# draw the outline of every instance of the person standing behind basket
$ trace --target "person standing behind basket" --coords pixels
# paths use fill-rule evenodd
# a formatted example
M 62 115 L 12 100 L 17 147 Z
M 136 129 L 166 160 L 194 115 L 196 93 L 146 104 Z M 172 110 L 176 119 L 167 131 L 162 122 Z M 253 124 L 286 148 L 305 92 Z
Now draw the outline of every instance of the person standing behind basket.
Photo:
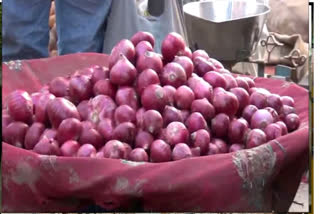
M 3 42 L 2 51 L 2 61 L 7 61 L 21 59 L 44 58 L 49 56 L 48 50 L 49 36 L 49 27 L 48 22 L 51 4 L 51 0 L 3 0 L 2 5 L 3 8 L 2 13 L 3 17 L 2 22 L 2 38 Z M 81 52 L 102 52 L 104 35 L 106 28 L 108 15 L 112 0 L 55 0 L 56 17 L 58 40 L 58 55 Z

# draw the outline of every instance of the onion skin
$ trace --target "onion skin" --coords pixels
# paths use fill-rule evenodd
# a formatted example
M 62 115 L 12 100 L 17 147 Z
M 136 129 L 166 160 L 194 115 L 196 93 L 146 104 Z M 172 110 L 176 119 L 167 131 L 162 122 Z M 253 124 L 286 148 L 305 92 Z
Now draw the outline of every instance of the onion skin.
M 117 105 L 128 105 L 134 109 L 135 110 L 137 110 L 140 106 L 138 95 L 134 88 L 130 87 L 120 87 L 117 92 L 115 98 Z
M 159 133 L 163 126 L 163 119 L 161 115 L 158 111 L 154 110 L 147 110 L 143 115 L 143 128 L 146 132 L 147 131 L 153 135 L 157 135 Z
M 112 68 L 110 71 L 110 79 L 111 83 L 116 85 L 123 86 L 132 86 L 137 76 L 137 71 L 133 64 L 123 55 L 121 53 L 117 62 Z
M 142 105 L 146 110 L 150 110 L 153 109 L 162 112 L 162 111 L 167 103 L 167 98 L 164 90 L 161 86 L 153 84 L 154 85 L 149 85 L 143 92 L 141 97 L 141 101 Z
M 81 120 L 83 121 L 88 119 L 88 113 L 89 115 L 88 108 L 88 102 L 90 101 L 86 100 L 81 101 L 78 105 L 77 108 L 77 109 L 79 113 L 80 117 Z
M 105 158 L 118 159 L 124 159 L 125 153 L 125 147 L 122 142 L 121 142 L 117 140 L 110 140 L 112 141 L 108 141 L 105 146 L 103 152 L 104 152 L 104 156 Z
M 73 157 L 77 156 L 77 153 L 80 147 L 80 144 L 76 141 L 72 140 L 68 140 L 70 141 L 66 141 L 61 147 L 61 150 L 62 156 L 69 157 Z
M 204 80 L 208 82 L 211 86 L 215 88 L 216 87 L 221 87 L 225 89 L 227 88 L 227 82 L 224 76 L 221 74 L 217 72 L 211 71 L 210 71 L 206 73 L 203 77 Z
M 33 151 L 39 154 L 44 155 L 57 155 L 57 150 L 60 148 L 56 145 L 58 144 L 53 143 L 54 141 L 55 140 L 50 140 L 47 138 L 43 138 L 34 146 Z
M 132 145 L 135 139 L 136 133 L 136 127 L 133 123 L 129 122 L 125 122 L 116 126 L 113 132 L 113 139 L 119 140 L 119 141 L 127 143 L 131 145 Z
M 193 101 L 191 105 L 191 112 L 197 112 L 201 113 L 204 118 L 208 121 L 210 121 L 215 115 L 215 109 L 213 105 L 205 98 L 201 99 L 198 99 Z
M 186 121 L 185 123 L 188 128 L 189 132 L 192 133 L 198 130 L 203 129 L 208 129 L 206 121 L 202 115 L 198 112 L 195 112 L 191 114 L 190 115 Z
M 144 149 L 140 148 L 136 148 L 131 151 L 129 156 L 129 160 L 139 162 L 147 162 L 149 158 L 148 159 L 148 155 Z
M 187 79 L 187 77 L 186 73 L 184 69 L 180 64 L 173 62 L 166 64 L 163 69 L 163 71 L 160 76 L 160 78 L 162 85 L 170 85 L 176 88 L 180 87 L 181 86 L 186 83 Z
M 230 91 L 232 93 L 237 97 L 239 104 L 238 113 L 241 113 L 244 108 L 249 105 L 249 96 L 248 92 L 243 88 L 237 87 L 235 88 L 231 88 Z
M 209 58 L 208 61 L 213 64 L 216 69 L 219 70 L 224 69 L 224 65 L 223 67 L 222 63 L 217 60 L 213 58 Z
M 289 106 L 294 107 L 294 99 L 291 97 L 287 96 L 283 96 L 280 98 L 283 105 L 285 105 Z
M 137 81 L 137 92 L 140 94 L 142 94 L 143 90 L 148 86 L 154 84 L 160 84 L 160 80 L 157 73 L 153 70 L 151 69 L 147 69 L 143 71 L 139 74 Z
M 156 140 L 151 144 L 150 151 L 150 158 L 151 162 L 156 162 L 154 163 L 163 162 L 171 161 L 171 155 L 172 153 L 169 145 L 167 144 L 162 140 Z
M 184 124 L 180 122 L 172 122 L 167 126 L 166 131 L 166 139 L 167 143 L 171 146 L 173 146 L 179 143 L 188 143 L 189 141 L 189 132 L 188 130 Z
M 267 142 L 266 136 L 264 132 L 262 130 L 258 129 L 252 129 L 248 134 L 246 142 L 246 148 L 248 149 L 256 147 L 261 145 Z
M 264 131 L 266 135 L 267 141 L 269 141 L 277 138 L 281 136 L 282 136 L 282 128 L 278 125 L 274 123 L 273 123 L 271 124 L 270 124 L 266 127 Z
M 7 101 L 8 112 L 11 118 L 16 121 L 20 121 L 29 124 L 32 120 L 33 110 L 33 106 L 32 99 L 29 94 L 25 91 L 21 90 L 15 90 L 9 94 L 6 101 Z
M 246 147 L 242 144 L 232 144 L 229 148 L 229 153 L 236 152 L 240 150 L 244 150 L 245 148 Z
M 149 43 L 151 42 L 146 41 L 142 41 L 138 43 L 135 48 L 137 58 L 138 57 L 144 55 L 146 51 L 152 52 L 154 51 L 153 46 Z
M 279 115 L 280 119 L 284 120 L 287 115 L 292 113 L 296 113 L 295 108 L 287 105 L 283 105 L 283 107 Z
M 100 95 L 105 95 L 110 97 L 114 99 L 117 90 L 116 86 L 111 83 L 110 79 L 104 79 L 96 82 L 93 88 L 93 91 L 95 96 Z
M 221 153 L 217 145 L 213 143 L 210 143 L 208 149 L 208 151 L 206 155 L 213 155 Z
M 217 114 L 211 121 L 211 130 L 214 136 L 221 138 L 226 137 L 227 135 L 230 122 L 229 116 L 223 113 L 219 113 L 221 114 Z
M 140 130 L 137 134 L 135 138 L 135 148 L 141 148 L 147 151 L 149 151 L 151 145 L 154 140 L 154 137 L 148 132 Z
M 190 48 L 186 46 L 184 50 L 179 51 L 177 54 L 177 56 L 185 56 L 192 60 L 192 52 Z
M 175 95 L 175 100 L 176 106 L 180 109 L 190 109 L 191 105 L 195 98 L 195 96 L 192 90 L 187 86 L 184 85 L 177 88 Z
M 44 130 L 44 131 L 40 137 L 40 140 L 44 138 L 46 138 L 50 140 L 54 140 L 56 138 L 57 132 L 55 129 L 48 129 Z
M 230 117 L 234 116 L 237 112 L 239 108 L 239 102 L 237 98 L 237 96 L 230 92 L 219 92 L 214 95 L 212 103 L 218 113 L 224 113 L 230 116 Z
M 24 143 L 24 147 L 27 149 L 33 149 L 35 145 L 39 142 L 41 136 L 45 129 L 45 126 L 41 123 L 37 123 L 37 122 L 32 124 L 26 133 Z
M 289 132 L 291 132 L 297 129 L 298 129 L 298 128 L 300 124 L 300 119 L 298 115 L 293 113 L 291 113 L 286 116 L 284 121 L 286 125 Z
M 164 125 L 165 127 L 170 123 L 175 121 L 180 122 L 184 122 L 183 119 L 182 115 L 180 110 L 172 106 L 166 106 L 162 114 L 163 118 Z
M 192 157 L 192 153 L 188 145 L 184 143 L 180 143 L 176 144 L 172 152 L 172 159 L 175 161 L 188 158 Z
M 71 76 L 72 77 L 84 75 L 89 77 L 90 78 L 91 78 L 94 71 L 92 68 L 93 67 L 85 67 L 87 68 L 80 69 L 75 71 Z
M 55 97 L 53 94 L 47 93 L 45 94 L 44 94 L 39 98 L 38 102 L 35 106 L 35 110 L 34 108 L 35 114 L 35 121 L 38 122 L 46 124 L 48 121 L 48 117 L 47 106 L 49 102 L 55 99 Z
M 193 148 L 189 148 L 191 149 L 192 157 L 197 157 L 201 156 L 200 152 L 201 153 L 200 147 L 195 147 Z M 209 146 L 208 147 L 209 149 Z
M 90 68 L 93 70 L 93 71 L 91 79 L 92 84 L 95 85 L 95 83 L 101 80 L 103 80 L 107 78 L 108 78 L 110 70 L 109 72 L 109 69 L 107 67 L 103 67 L 96 65 Z
M 274 120 L 274 122 L 280 121 L 279 120 L 279 116 L 276 110 L 270 107 L 267 107 L 263 109 L 267 110 L 267 111 L 271 114 Z
M 117 125 L 118 124 L 125 122 L 130 122 L 135 123 L 136 119 L 136 114 L 135 110 L 130 107 L 131 106 L 125 105 L 121 105 L 116 108 L 114 116 L 114 119 Z
M 272 116 L 268 111 L 264 109 L 259 109 L 261 110 L 256 111 L 253 115 L 251 119 L 251 120 L 250 124 L 252 129 L 264 129 L 270 124 L 274 122 L 275 122 Z
M 249 86 L 249 85 L 245 79 L 241 77 L 237 77 L 235 78 L 238 86 L 239 87 L 244 89 L 248 92 L 250 87 Z
M 182 121 L 185 122 L 188 118 L 190 115 L 191 114 L 189 110 L 182 110 L 181 113 L 182 117 Z
M 226 80 L 227 84 L 226 90 L 231 90 L 229 89 L 234 88 L 238 87 L 238 84 L 236 80 L 231 74 L 232 73 L 224 73 L 222 74 Z
M 88 107 L 89 114 L 88 115 L 88 120 L 97 125 L 101 120 L 108 118 L 113 119 L 114 117 L 114 112 L 117 106 L 114 102 L 113 99 L 105 95 L 98 95 L 92 99 L 89 100 Z
M 189 57 L 185 56 L 177 56 L 175 57 L 173 62 L 180 64 L 183 68 L 186 74 L 187 80 L 190 76 L 191 78 L 192 73 L 194 69 L 194 66 L 192 61 Z
M 104 140 L 108 141 L 112 139 L 113 133 L 114 128 L 112 120 L 108 118 L 101 120 L 98 125 L 97 127 L 97 131 L 99 132 L 104 139 Z
M 272 95 L 267 96 L 267 106 L 272 108 L 276 110 L 278 114 L 279 113 L 280 113 L 283 106 L 282 102 L 281 101 L 281 97 L 279 95 L 275 94 L 270 94 Z
M 211 85 L 201 78 L 200 77 L 192 76 L 192 77 L 188 79 L 188 86 L 191 88 L 195 95 L 195 98 L 198 99 L 207 98 L 210 102 L 213 98 L 213 89 Z
M 170 62 L 174 60 L 175 55 L 179 54 L 177 53 L 184 50 L 186 46 L 183 37 L 179 34 L 175 32 L 170 32 L 163 40 L 161 46 L 161 52 L 165 61 L 168 62 Z
M 54 128 L 58 128 L 60 124 L 64 119 L 71 118 L 75 118 L 79 120 L 80 120 L 80 116 L 75 105 L 66 99 L 64 98 L 55 98 L 54 100 L 50 101 L 47 105 L 47 111 L 49 119 Z
M 219 153 L 226 153 L 230 150 L 229 149 L 226 142 L 225 141 L 221 139 L 216 138 L 212 140 L 211 143 L 215 144 L 218 148 L 219 149 Z
M 131 41 L 126 39 L 124 39 L 117 43 L 116 45 L 111 51 L 109 59 L 109 69 L 111 72 L 112 67 L 117 63 L 120 57 L 120 55 L 124 55 L 132 64 L 134 62 L 136 53 L 135 52 L 135 48 Z
M 229 142 L 233 143 L 237 143 L 241 144 L 244 143 L 244 139 L 246 131 L 248 128 L 248 124 L 246 120 L 242 118 L 238 118 L 240 119 L 235 119 L 231 121 L 228 130 L 228 136 Z
M 192 143 L 193 147 L 199 147 L 200 149 L 201 155 L 205 155 L 208 152 L 210 140 L 210 135 L 208 131 L 204 129 L 201 129 L 195 132 L 190 135 L 191 141 L 191 145 Z
M 78 149 L 77 156 L 78 157 L 88 157 L 92 158 L 96 156 L 96 150 L 94 146 L 90 144 L 84 144 Z
M 138 32 L 134 34 L 131 38 L 132 39 L 130 39 L 134 46 L 137 46 L 140 42 L 145 41 L 149 42 L 153 48 L 155 43 L 155 39 L 154 37 L 150 32 L 142 31 L 138 31 Z
M 203 58 L 208 60 L 209 58 L 209 57 L 208 53 L 204 50 L 199 49 L 199 50 L 194 51 L 192 54 L 192 58 L 193 62 L 197 57 L 203 57 Z
M 258 92 L 254 92 L 250 95 L 250 99 L 249 103 L 256 106 L 258 109 L 262 109 L 266 107 L 267 107 L 267 95 L 263 93 L 261 93 L 257 91 Z
M 68 95 L 69 91 L 69 80 L 63 77 L 55 77 L 49 84 L 49 92 L 57 97 L 64 97 Z
M 163 87 L 164 93 L 165 91 L 165 95 L 167 98 L 167 104 L 173 106 L 174 106 L 175 100 L 176 87 L 175 89 L 174 87 L 170 85 L 166 85 Z
M 60 144 L 60 145 L 69 140 L 73 140 L 77 141 L 79 138 L 82 131 L 82 126 L 81 122 L 77 119 L 73 118 L 70 118 L 63 120 L 60 124 L 57 130 L 57 139 Z
M 286 125 L 283 121 L 279 121 L 275 123 L 281 128 L 282 132 L 281 131 L 282 135 L 284 135 L 288 134 L 288 130 Z
M 250 122 L 253 114 L 259 109 L 256 106 L 252 105 L 248 105 L 243 109 L 242 116 L 243 118 L 247 120 L 247 122 Z
M 79 138 L 79 143 L 82 145 L 86 144 L 90 144 L 94 146 L 97 150 L 98 149 L 102 147 L 104 142 L 103 138 L 98 131 L 92 128 L 87 130 L 82 130 L 82 131 Z
M 146 110 L 144 108 L 140 108 L 136 113 L 136 125 L 138 128 L 142 128 L 143 126 L 143 115 Z
M 88 99 L 92 96 L 93 92 L 93 85 L 92 85 L 90 77 L 82 75 L 83 76 L 76 76 L 72 78 L 71 79 L 69 85 L 69 94 L 71 98 L 74 102 L 79 103 L 83 100 L 87 100 Z
M 138 72 L 141 72 L 147 69 L 152 69 L 158 74 L 160 74 L 162 72 L 163 68 L 163 63 L 161 58 L 157 53 L 149 51 L 146 51 L 144 54 L 139 56 L 136 63 L 136 68 Z
M 246 81 L 248 84 L 249 88 L 255 87 L 255 84 L 254 80 L 250 79 L 252 78 L 247 77 L 243 77 Z
M 26 134 L 28 130 L 28 125 L 22 122 L 18 121 L 19 122 L 13 122 L 8 125 L 5 129 L 3 133 L 4 136 L 3 137 L 5 142 L 12 145 L 20 148 L 24 148 L 24 143 Z
M 212 63 L 211 63 L 206 59 L 200 56 L 198 57 L 197 57 L 193 60 L 194 66 L 194 72 L 200 76 L 202 77 L 203 76 L 208 72 L 216 70 Z

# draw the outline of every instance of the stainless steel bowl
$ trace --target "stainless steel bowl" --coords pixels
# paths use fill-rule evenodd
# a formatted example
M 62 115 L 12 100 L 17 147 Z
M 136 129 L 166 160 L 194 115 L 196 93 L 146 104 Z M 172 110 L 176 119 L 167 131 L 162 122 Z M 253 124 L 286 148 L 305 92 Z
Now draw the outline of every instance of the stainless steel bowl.
M 212 0 L 210 1 L 192 2 L 184 5 L 183 9 L 184 13 L 188 42 L 192 50 L 203 49 L 207 51 L 210 56 L 223 61 L 241 61 L 251 56 L 259 41 L 263 27 L 270 9 L 267 5 L 252 3 L 254 1 L 242 0 Z

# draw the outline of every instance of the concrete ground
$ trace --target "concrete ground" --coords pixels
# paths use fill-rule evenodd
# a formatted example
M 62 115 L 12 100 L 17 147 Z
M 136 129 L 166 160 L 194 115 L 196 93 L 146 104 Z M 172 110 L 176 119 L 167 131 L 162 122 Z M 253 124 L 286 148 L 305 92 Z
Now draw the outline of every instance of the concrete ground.
M 289 212 L 309 212 L 309 185 L 310 184 L 301 182 L 294 200 L 294 202 L 291 206 L 289 210 Z

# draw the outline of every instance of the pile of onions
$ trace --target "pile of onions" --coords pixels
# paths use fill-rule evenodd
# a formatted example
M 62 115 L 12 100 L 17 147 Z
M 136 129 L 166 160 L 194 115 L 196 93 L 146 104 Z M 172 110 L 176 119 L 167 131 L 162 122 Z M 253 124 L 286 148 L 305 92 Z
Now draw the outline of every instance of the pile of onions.
M 17 90 L 8 95 L 2 111 L 2 137 L 6 143 L 44 155 L 52 155 L 70 157 L 124 159 L 139 162 L 162 162 L 175 161 L 209 155 L 214 155 L 254 148 L 299 129 L 300 119 L 295 107 L 295 100 L 289 96 L 281 96 L 258 87 L 252 78 L 232 75 L 218 60 L 211 58 L 205 50 L 197 50 L 193 52 L 188 48 L 182 36 L 171 31 L 161 42 L 161 53 L 155 53 L 155 37 L 149 32 L 139 31 L 129 39 L 122 39 L 115 45 L 110 54 L 108 67 L 95 65 L 77 70 L 68 77 L 56 77 L 37 92 L 31 94 L 22 90 Z

